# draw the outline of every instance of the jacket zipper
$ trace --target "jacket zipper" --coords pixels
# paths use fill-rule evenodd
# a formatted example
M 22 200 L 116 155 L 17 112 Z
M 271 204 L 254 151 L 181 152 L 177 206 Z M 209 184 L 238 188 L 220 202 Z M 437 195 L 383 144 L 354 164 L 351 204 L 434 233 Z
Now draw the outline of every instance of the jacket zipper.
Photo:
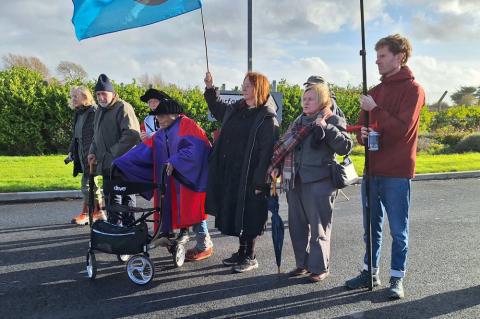
M 244 192 L 242 204 L 242 210 L 241 227 L 240 236 L 242 236 L 244 229 L 244 217 L 245 205 L 245 201 L 247 190 L 248 179 L 249 171 L 251 160 L 252 155 L 256 139 L 257 133 L 259 128 L 263 123 L 266 117 L 263 117 L 262 121 L 259 123 L 255 129 L 255 132 L 253 141 L 252 146 L 249 153 L 249 157 L 247 167 L 247 175 L 244 187 Z

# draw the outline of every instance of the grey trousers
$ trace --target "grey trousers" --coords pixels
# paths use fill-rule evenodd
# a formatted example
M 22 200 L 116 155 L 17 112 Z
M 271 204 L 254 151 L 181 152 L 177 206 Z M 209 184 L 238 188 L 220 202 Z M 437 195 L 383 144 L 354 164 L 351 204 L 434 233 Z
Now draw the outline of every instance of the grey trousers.
M 337 192 L 329 179 L 325 179 L 318 182 L 310 183 L 303 183 L 297 178 L 294 188 L 287 192 L 289 230 L 296 262 L 296 267 L 308 270 L 313 273 L 318 274 L 323 272 L 329 270 L 330 252 L 330 244 L 332 224 L 332 213 Z

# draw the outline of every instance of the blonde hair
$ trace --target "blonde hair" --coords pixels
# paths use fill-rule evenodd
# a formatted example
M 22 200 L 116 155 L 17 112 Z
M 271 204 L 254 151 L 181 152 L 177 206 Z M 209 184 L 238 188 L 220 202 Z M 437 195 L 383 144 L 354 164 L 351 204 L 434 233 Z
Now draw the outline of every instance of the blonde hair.
M 245 76 L 245 80 L 247 77 L 249 81 L 253 87 L 253 91 L 255 98 L 255 107 L 263 106 L 267 101 L 269 96 L 270 90 L 270 86 L 268 78 L 264 75 L 260 73 L 249 71 Z
M 75 107 L 72 103 L 72 95 L 75 93 L 80 93 L 83 98 L 83 106 L 90 106 L 94 104 L 95 102 L 93 97 L 89 89 L 83 86 L 74 87 L 76 86 L 70 88 L 70 102 L 69 106 L 71 109 L 75 109 Z
M 330 91 L 328 87 L 325 83 L 318 83 L 320 84 L 315 84 L 310 86 L 305 90 L 304 94 L 309 91 L 312 91 L 316 93 L 316 96 L 317 100 L 322 107 L 320 108 L 322 109 L 326 107 L 331 108 L 332 104 L 330 93 Z M 302 107 L 303 105 L 303 98 L 302 100 Z

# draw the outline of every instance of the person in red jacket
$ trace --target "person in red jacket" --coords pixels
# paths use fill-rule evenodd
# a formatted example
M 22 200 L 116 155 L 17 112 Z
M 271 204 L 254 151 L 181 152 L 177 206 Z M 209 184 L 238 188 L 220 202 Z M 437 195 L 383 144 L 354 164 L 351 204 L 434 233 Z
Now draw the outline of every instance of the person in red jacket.
M 406 64 L 411 54 L 411 46 L 409 40 L 396 33 L 381 39 L 376 43 L 375 48 L 377 55 L 376 63 L 381 76 L 380 83 L 369 91 L 367 95 L 360 98 L 361 113 L 358 120 L 362 130 L 357 134 L 357 140 L 361 145 L 368 141 L 369 132 L 374 131 L 379 132 L 378 143 L 379 147 L 377 151 L 369 151 L 369 171 L 364 173 L 368 175 L 369 184 L 372 240 L 372 269 L 374 286 L 380 285 L 379 272 L 379 265 L 384 216 L 385 212 L 388 217 L 392 239 L 392 252 L 391 261 L 389 299 L 395 299 L 404 298 L 403 278 L 405 277 L 408 249 L 409 225 L 408 227 L 411 188 L 411 180 L 414 176 L 420 111 L 425 103 L 425 96 L 423 88 L 415 81 L 412 72 Z M 347 281 L 346 286 L 351 289 L 366 288 L 369 283 L 369 275 L 367 271 L 367 257 L 365 253 L 364 264 L 364 270 L 356 277 Z M 365 186 L 362 182 L 363 220 L 364 227 L 368 221 L 365 217 Z M 365 123 L 365 112 L 369 113 L 369 123 Z

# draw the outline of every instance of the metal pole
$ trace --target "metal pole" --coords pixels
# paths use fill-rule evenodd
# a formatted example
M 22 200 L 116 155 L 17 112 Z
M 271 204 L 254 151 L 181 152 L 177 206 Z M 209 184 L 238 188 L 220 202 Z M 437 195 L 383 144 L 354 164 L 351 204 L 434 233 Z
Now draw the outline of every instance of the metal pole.
M 364 153 L 365 151 L 365 195 L 366 225 L 366 246 L 368 263 L 369 283 L 369 290 L 373 290 L 373 282 L 372 259 L 371 217 L 370 188 L 370 181 L 369 158 L 368 143 L 366 143 Z M 365 38 L 364 15 L 364 11 L 363 0 L 360 0 L 361 23 L 361 27 L 362 49 L 360 52 L 362 59 L 363 85 L 363 95 L 367 95 L 366 61 Z M 369 113 L 365 111 L 365 126 L 368 127 L 369 125 Z
M 448 92 L 447 90 L 446 90 L 438 101 L 437 104 L 437 111 L 441 111 L 441 103 L 445 97 Z
M 252 71 L 252 19 L 252 0 L 248 0 L 248 71 Z
M 201 16 L 203 32 L 204 37 L 205 53 L 207 69 L 207 72 L 210 72 L 209 69 L 208 53 L 208 49 L 206 37 L 205 27 L 203 13 L 203 7 L 200 7 Z

